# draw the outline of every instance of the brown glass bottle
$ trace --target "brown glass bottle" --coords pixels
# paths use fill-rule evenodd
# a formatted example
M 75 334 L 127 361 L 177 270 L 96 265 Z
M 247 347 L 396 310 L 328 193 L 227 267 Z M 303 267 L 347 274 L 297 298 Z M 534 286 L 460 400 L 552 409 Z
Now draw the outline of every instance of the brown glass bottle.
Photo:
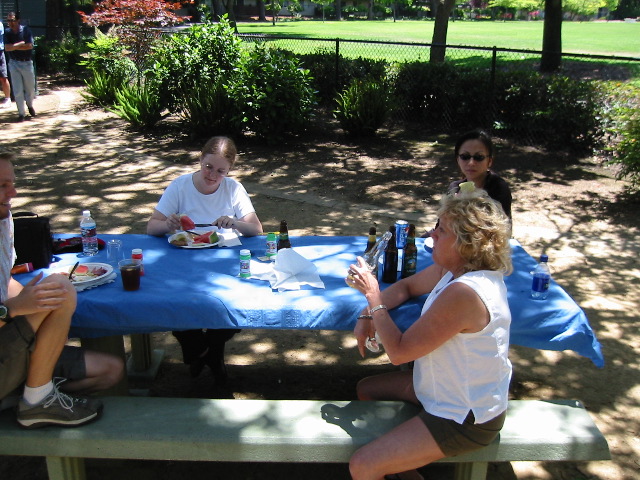
M 376 240 L 376 228 L 374 227 L 370 227 L 369 232 L 368 240 L 364 253 L 370 252 L 369 251 L 375 246 Z
M 394 283 L 397 279 L 398 255 L 398 250 L 396 245 L 395 226 L 390 226 L 389 231 L 391 232 L 392 236 L 387 245 L 384 255 L 383 271 L 382 276 L 382 281 L 386 283 Z
M 416 273 L 417 265 L 417 258 L 418 252 L 415 243 L 415 225 L 410 223 L 407 238 L 407 242 L 403 254 L 401 278 L 406 278 Z
M 288 232 L 288 228 L 286 220 L 282 220 L 280 224 L 279 238 L 277 244 L 277 250 L 280 250 L 284 248 L 291 248 L 291 244 L 289 238 Z

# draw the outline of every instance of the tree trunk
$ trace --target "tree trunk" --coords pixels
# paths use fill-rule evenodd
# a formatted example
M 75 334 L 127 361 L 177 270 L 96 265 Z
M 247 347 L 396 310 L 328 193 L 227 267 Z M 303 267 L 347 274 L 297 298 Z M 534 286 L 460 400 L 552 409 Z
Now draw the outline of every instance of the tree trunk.
M 265 5 L 264 0 L 258 0 L 259 20 L 259 21 L 264 22 L 266 22 L 266 9 Z
M 430 51 L 430 62 L 435 63 L 439 63 L 444 62 L 446 50 L 446 46 L 448 26 L 448 20 L 454 5 L 454 0 L 440 0 L 436 11 L 434 28 L 432 40 L 432 45 Z
M 235 32 L 237 33 L 237 24 L 234 10 L 234 6 L 235 0 L 225 0 L 224 3 L 226 11 L 228 15 L 229 24 L 233 27 Z
M 558 70 L 561 66 L 562 54 L 561 30 L 562 24 L 562 0 L 545 0 L 545 13 L 543 35 L 542 54 L 540 68 L 541 72 L 553 72 Z
M 336 16 L 336 20 L 340 21 L 342 19 L 341 10 L 341 0 L 336 0 L 335 2 Z

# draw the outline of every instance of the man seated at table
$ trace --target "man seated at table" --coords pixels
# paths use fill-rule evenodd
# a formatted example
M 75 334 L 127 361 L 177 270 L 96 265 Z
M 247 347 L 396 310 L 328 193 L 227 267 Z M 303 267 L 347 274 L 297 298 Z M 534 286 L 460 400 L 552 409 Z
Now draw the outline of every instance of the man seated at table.
M 78 347 L 66 346 L 72 316 L 76 306 L 76 290 L 65 275 L 52 275 L 43 279 L 41 273 L 23 286 L 11 276 L 11 269 L 15 261 L 15 251 L 13 241 L 13 222 L 11 214 L 11 200 L 16 196 L 13 154 L 0 153 L 0 408 L 17 404 L 17 422 L 25 428 L 35 428 L 49 425 L 78 426 L 97 419 L 102 411 L 102 402 L 94 398 L 73 396 L 62 392 L 92 392 L 113 386 L 122 379 L 124 365 L 121 359 L 111 355 L 84 350 Z M 24 387 L 21 399 L 16 391 L 23 383 Z

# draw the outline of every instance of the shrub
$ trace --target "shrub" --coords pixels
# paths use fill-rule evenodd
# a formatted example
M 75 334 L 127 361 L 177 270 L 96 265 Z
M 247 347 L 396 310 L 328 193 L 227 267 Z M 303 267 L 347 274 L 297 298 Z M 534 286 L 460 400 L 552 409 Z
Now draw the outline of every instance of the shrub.
M 82 95 L 88 102 L 101 107 L 108 107 L 112 105 L 116 102 L 116 91 L 126 83 L 121 78 L 113 76 L 106 72 L 97 70 L 92 72 L 90 78 L 85 81 L 85 89 Z
M 86 77 L 87 69 L 81 63 L 85 54 L 89 53 L 88 40 L 86 37 L 79 38 L 67 32 L 58 40 L 39 40 L 35 49 L 35 60 L 38 67 L 39 71 L 54 74 L 64 74 L 70 80 L 76 81 Z
M 171 106 L 183 104 L 193 85 L 215 81 L 217 77 L 230 75 L 238 66 L 240 62 L 242 40 L 236 36 L 225 15 L 217 24 L 208 23 L 192 26 L 185 31 L 168 36 L 154 49 L 151 60 L 152 66 L 152 72 L 162 84 L 164 94 L 168 96 L 168 104 Z
M 334 111 L 334 115 L 347 135 L 352 136 L 373 136 L 386 120 L 389 110 L 389 100 L 388 89 L 384 82 L 376 80 L 354 80 L 352 84 L 342 93 L 337 98 L 337 107 Z
M 618 127 L 618 139 L 614 143 L 612 148 L 613 158 L 610 163 L 621 165 L 617 175 L 618 179 L 627 178 L 630 182 L 630 190 L 636 194 L 640 193 L 640 107 L 636 105 L 635 107 L 628 107 L 624 108 L 619 112 Z
M 205 137 L 222 134 L 234 136 L 242 132 L 242 121 L 241 110 L 235 99 L 230 96 L 229 92 L 222 79 L 218 78 L 215 82 L 198 82 L 189 89 L 189 93 L 183 96 L 184 101 L 181 108 L 181 115 L 184 120 L 186 129 L 190 132 L 192 136 Z
M 123 85 L 115 91 L 115 105 L 109 109 L 122 118 L 129 122 L 134 129 L 142 130 L 151 129 L 162 117 L 162 113 L 164 106 L 159 94 L 158 86 L 154 81 L 150 80 L 140 79 L 138 81 Z
M 263 44 L 258 44 L 247 56 L 242 67 L 241 79 L 235 87 L 233 95 L 243 105 L 245 125 L 258 136 L 272 143 L 279 141 L 289 134 L 296 133 L 304 129 L 313 112 L 316 101 L 309 71 L 300 67 L 300 61 L 288 52 L 269 48 Z

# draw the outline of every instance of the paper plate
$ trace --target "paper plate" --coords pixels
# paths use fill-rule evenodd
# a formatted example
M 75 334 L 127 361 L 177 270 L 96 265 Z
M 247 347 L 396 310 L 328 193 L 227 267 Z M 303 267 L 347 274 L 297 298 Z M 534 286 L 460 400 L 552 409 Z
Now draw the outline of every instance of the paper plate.
M 177 248 L 190 249 L 198 249 L 211 248 L 218 245 L 221 242 L 209 243 L 200 243 L 185 245 L 184 246 L 180 245 L 175 245 L 170 242 L 178 235 L 186 232 L 179 231 L 174 234 L 168 237 L 168 242 L 173 246 Z M 196 229 L 192 230 L 201 234 L 211 230 L 204 229 L 200 232 Z
M 97 275 L 77 275 L 74 273 L 71 282 L 74 286 L 85 286 L 100 282 L 113 272 L 113 268 L 111 265 L 103 263 L 82 263 L 78 266 L 86 266 L 89 270 L 89 272 L 96 271 L 104 272 Z M 74 265 L 68 265 L 60 268 L 51 273 L 63 274 L 68 275 Z

